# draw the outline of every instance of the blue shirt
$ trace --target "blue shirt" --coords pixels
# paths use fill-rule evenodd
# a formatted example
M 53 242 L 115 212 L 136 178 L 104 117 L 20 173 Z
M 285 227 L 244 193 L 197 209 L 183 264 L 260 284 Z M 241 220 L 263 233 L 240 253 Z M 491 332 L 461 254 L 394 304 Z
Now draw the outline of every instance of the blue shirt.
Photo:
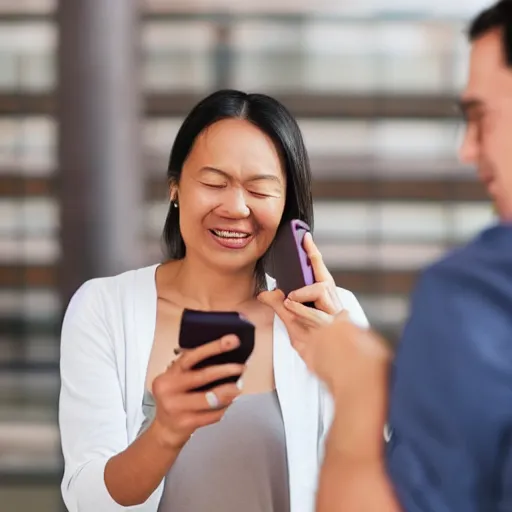
M 453 252 L 421 273 L 412 299 L 411 313 L 397 351 L 390 389 L 389 433 L 386 451 L 388 470 L 404 512 L 491 512 L 512 511 L 512 225 L 498 225 L 487 230 L 468 245 Z

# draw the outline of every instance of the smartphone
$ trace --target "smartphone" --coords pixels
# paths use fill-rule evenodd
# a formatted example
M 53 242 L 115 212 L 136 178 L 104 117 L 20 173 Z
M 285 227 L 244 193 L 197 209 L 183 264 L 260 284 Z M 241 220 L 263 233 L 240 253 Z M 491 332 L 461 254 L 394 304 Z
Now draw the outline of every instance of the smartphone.
M 308 257 L 303 245 L 304 236 L 311 230 L 305 222 L 296 219 L 283 224 L 280 228 L 276 236 L 273 247 L 272 256 L 272 274 L 276 281 L 277 287 L 283 291 L 286 296 L 293 291 L 312 284 L 315 282 L 314 273 Z M 305 306 L 314 307 L 314 303 L 305 303 Z
M 255 337 L 255 328 L 254 324 L 237 312 L 214 312 L 185 309 L 182 316 L 179 335 L 179 346 L 184 349 L 193 349 L 229 334 L 235 334 L 240 340 L 240 344 L 236 349 L 207 358 L 195 365 L 193 369 L 200 369 L 208 366 L 231 363 L 245 364 L 254 349 Z M 225 383 L 236 382 L 239 377 L 235 376 L 218 380 L 196 389 L 193 391 L 204 391 Z

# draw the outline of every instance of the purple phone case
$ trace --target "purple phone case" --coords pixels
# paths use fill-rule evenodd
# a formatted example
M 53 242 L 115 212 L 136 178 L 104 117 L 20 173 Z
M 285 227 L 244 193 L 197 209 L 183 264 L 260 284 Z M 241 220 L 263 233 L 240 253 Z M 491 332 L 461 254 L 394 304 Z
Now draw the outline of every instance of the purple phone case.
M 292 220 L 281 227 L 274 243 L 273 254 L 273 276 L 276 280 L 278 289 L 279 287 L 287 296 L 290 292 L 311 284 L 315 282 L 313 270 L 308 257 L 303 247 L 303 240 L 306 233 L 310 231 L 309 227 L 305 222 L 298 220 Z
M 229 334 L 236 334 L 240 340 L 240 345 L 234 350 L 210 357 L 195 365 L 194 369 L 198 369 L 213 365 L 232 363 L 245 364 L 254 349 L 255 333 L 255 327 L 252 323 L 237 312 L 213 312 L 185 309 L 182 316 L 179 337 L 179 347 L 186 349 L 193 349 Z M 237 381 L 238 377 L 234 376 L 229 378 L 218 380 L 195 390 L 200 391 L 210 389 L 224 383 Z

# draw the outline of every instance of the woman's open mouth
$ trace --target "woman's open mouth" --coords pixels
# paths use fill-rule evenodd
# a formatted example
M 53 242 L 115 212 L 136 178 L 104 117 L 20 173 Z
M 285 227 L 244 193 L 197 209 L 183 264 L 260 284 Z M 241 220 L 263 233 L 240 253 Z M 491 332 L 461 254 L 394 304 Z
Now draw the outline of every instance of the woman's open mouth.
M 235 249 L 239 249 L 244 248 L 249 244 L 253 237 L 253 235 L 249 233 L 239 231 L 229 230 L 211 229 L 208 231 L 212 234 L 212 238 L 220 245 L 225 248 Z

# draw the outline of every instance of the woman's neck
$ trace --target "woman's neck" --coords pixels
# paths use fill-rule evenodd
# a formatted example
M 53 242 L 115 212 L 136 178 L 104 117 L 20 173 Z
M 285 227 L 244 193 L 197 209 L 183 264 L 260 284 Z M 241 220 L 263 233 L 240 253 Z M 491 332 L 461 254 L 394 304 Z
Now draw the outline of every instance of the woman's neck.
M 256 277 L 253 268 L 246 268 L 237 273 L 229 272 L 223 273 L 189 257 L 180 260 L 171 262 L 166 266 L 167 270 L 164 280 L 183 300 L 185 307 L 195 308 L 199 310 L 232 310 L 254 298 L 256 287 Z

